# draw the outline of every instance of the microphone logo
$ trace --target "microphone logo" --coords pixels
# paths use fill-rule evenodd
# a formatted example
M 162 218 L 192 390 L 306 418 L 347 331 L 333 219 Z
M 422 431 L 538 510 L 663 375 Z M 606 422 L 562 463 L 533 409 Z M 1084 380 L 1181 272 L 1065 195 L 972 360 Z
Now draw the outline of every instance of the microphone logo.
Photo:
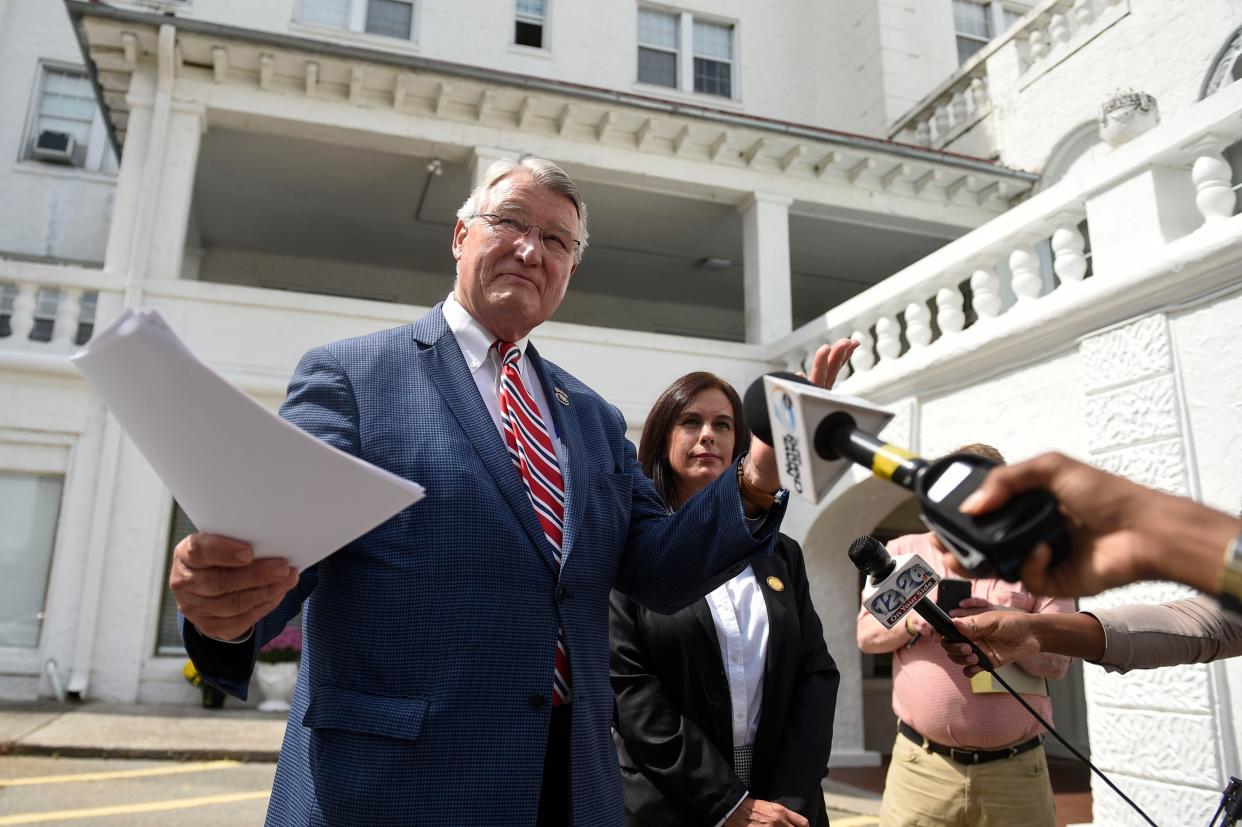
M 796 414 L 794 410 L 793 401 L 791 397 L 786 393 L 782 391 L 777 396 L 777 403 L 774 409 L 777 417 L 786 430 L 791 432 L 796 429 Z
M 802 454 L 797 433 L 797 417 L 792 397 L 784 391 L 777 391 L 773 398 L 772 411 L 780 427 L 784 432 L 781 436 L 781 442 L 784 452 L 784 471 L 790 487 L 799 494 L 803 493 L 804 487 L 802 476 Z
M 934 573 L 917 557 L 910 557 L 892 579 L 886 578 L 885 588 L 864 599 L 869 611 L 889 629 L 908 612 L 936 586 L 937 579 Z

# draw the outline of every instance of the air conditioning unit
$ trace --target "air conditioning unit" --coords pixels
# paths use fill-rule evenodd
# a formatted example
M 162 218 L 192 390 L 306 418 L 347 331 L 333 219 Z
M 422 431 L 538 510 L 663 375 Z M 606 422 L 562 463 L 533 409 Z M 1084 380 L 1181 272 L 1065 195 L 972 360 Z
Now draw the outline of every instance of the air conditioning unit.
M 82 166 L 85 159 L 85 147 L 79 144 L 72 134 L 53 130 L 41 130 L 34 141 L 31 152 L 31 156 L 39 160 L 75 166 Z

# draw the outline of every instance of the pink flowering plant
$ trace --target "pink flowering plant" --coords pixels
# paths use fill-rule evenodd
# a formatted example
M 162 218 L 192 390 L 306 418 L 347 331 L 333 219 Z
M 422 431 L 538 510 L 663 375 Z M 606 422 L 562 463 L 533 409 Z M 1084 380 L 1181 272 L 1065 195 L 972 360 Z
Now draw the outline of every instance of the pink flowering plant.
M 297 626 L 291 626 L 286 628 L 261 648 L 258 657 L 258 661 L 271 663 L 296 662 L 300 660 L 302 645 L 302 630 Z

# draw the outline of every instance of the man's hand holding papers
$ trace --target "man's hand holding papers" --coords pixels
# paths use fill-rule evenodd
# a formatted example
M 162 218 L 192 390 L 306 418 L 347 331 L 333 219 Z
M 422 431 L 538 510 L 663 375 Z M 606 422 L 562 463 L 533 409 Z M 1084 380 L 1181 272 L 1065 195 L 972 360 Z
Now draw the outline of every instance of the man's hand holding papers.
M 183 614 L 202 633 L 210 637 L 231 641 L 245 638 L 256 623 L 278 605 L 286 593 L 298 584 L 298 572 L 282 558 L 255 559 L 252 548 L 246 543 L 222 536 L 203 534 L 191 534 L 179 542 L 174 550 L 169 585 Z

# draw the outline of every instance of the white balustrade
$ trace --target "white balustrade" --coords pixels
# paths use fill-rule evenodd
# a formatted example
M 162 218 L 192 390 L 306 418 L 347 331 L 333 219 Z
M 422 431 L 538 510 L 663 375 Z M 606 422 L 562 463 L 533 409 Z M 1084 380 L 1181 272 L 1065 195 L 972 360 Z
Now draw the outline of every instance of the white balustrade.
M 876 351 L 881 359 L 896 360 L 901 354 L 900 327 L 896 319 L 888 316 L 882 316 L 877 321 L 875 326 L 876 334 Z
M 925 302 L 919 301 L 915 301 L 907 305 L 905 309 L 906 333 L 907 340 L 911 347 L 922 347 L 931 343 L 933 334 L 930 322 L 930 312 Z
M 918 371 L 969 353 L 972 360 L 985 359 L 986 344 L 1011 335 L 1024 335 L 1086 301 L 1107 300 L 1140 312 L 1146 293 L 1126 289 L 1130 282 L 1201 278 L 1212 287 L 1228 268 L 1205 269 L 1204 256 L 1224 257 L 1234 237 L 1242 238 L 1242 219 L 1234 215 L 1237 204 L 1232 171 L 1223 154 L 1226 147 L 1242 142 L 1242 84 L 1236 84 L 1198 103 L 1176 120 L 1157 126 L 1143 137 L 1143 150 L 1107 155 L 1077 180 L 1068 178 L 1015 205 L 1003 218 L 990 222 L 852 298 L 772 346 L 769 357 L 776 365 L 848 330 L 861 345 L 850 361 L 853 387 L 871 393 L 902 373 L 901 362 Z M 1088 227 L 1086 222 L 1115 208 L 1122 186 L 1156 167 L 1194 187 L 1175 185 L 1135 190 L 1135 197 L 1159 202 L 1134 204 L 1137 214 L 1198 210 L 1210 230 L 1179 237 L 1175 243 L 1148 237 L 1136 238 L 1134 227 L 1107 220 Z M 960 130 L 976 110 L 972 99 L 986 88 L 982 75 L 936 94 L 937 109 L 927 108 L 900 128 L 934 142 L 944 139 L 944 129 Z M 1124 10 L 1097 0 L 1044 5 L 1044 22 L 1029 24 L 1022 34 L 1037 45 L 1058 14 L 1057 26 L 1069 27 L 1071 47 L 1084 26 L 1111 25 Z M 1021 309 L 1008 324 L 1000 274 L 1007 268 L 1011 291 Z M 900 367 L 864 376 L 881 362 L 897 361 Z M 1035 250 L 1039 241 L 1046 241 L 1052 257 Z M 967 292 L 959 286 L 965 273 L 970 273 Z M 1054 273 L 1061 290 L 1046 287 Z M 1134 244 L 1144 247 L 1141 258 L 1132 253 Z
M 979 318 L 993 318 L 1000 315 L 1002 304 L 1000 292 L 1000 280 L 998 275 L 990 269 L 978 269 L 972 275 L 970 281 L 972 293 L 972 306 Z
M 849 361 L 853 371 L 860 373 L 870 370 L 875 365 L 875 358 L 873 352 L 874 342 L 869 332 L 865 329 L 853 330 L 850 338 L 860 343 Z
M 1087 273 L 1087 261 L 1084 253 L 1085 241 L 1075 224 L 1063 224 L 1052 234 L 1051 245 L 1054 257 L 1053 270 L 1062 282 L 1081 282 Z
M 1192 179 L 1197 193 L 1195 200 L 1197 206 L 1207 223 L 1232 217 L 1236 202 L 1236 194 L 1232 188 L 1232 170 L 1220 153 L 1210 153 L 1197 158 L 1192 167 Z
M 965 324 L 964 299 L 961 291 L 954 287 L 940 288 L 936 295 L 937 314 L 936 319 L 942 336 L 962 331 Z

